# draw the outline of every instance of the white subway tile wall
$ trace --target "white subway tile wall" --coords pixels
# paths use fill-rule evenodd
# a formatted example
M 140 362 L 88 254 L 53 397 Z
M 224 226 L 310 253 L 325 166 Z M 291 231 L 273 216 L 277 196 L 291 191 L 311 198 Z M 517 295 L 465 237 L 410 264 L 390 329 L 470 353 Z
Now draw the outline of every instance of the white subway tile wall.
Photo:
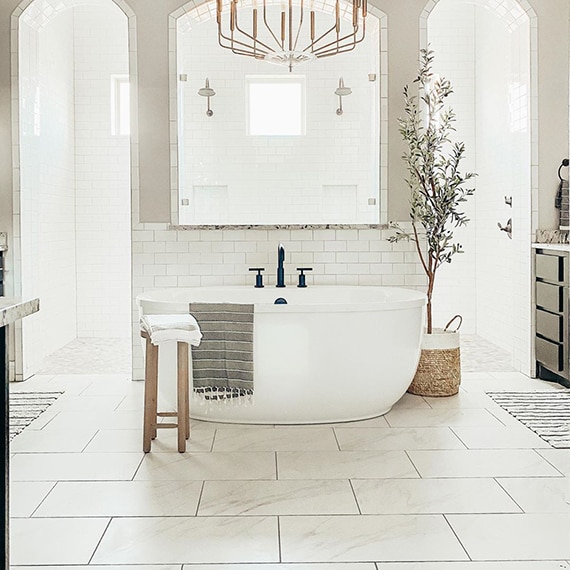
M 77 334 L 78 338 L 91 337 L 127 338 L 130 334 L 130 191 L 129 136 L 112 135 L 112 105 L 116 103 L 112 96 L 112 78 L 116 75 L 129 75 L 127 21 L 125 16 L 117 7 L 102 4 L 82 6 L 74 10 L 75 105 L 76 215 L 77 287 Z
M 307 286 L 332 285 L 383 285 L 425 290 L 425 278 L 412 242 L 389 243 L 387 239 L 393 232 L 389 230 L 318 229 L 266 230 L 168 230 L 167 224 L 133 224 L 133 299 L 142 292 L 159 288 L 228 285 L 254 285 L 254 277 L 248 267 L 265 267 L 265 284 L 273 287 L 276 281 L 277 245 L 283 243 L 286 250 L 285 269 L 287 286 L 296 286 L 298 273 L 295 268 L 302 265 L 314 268 L 307 275 Z M 140 341 L 138 308 L 133 300 L 133 378 L 143 379 L 143 359 Z

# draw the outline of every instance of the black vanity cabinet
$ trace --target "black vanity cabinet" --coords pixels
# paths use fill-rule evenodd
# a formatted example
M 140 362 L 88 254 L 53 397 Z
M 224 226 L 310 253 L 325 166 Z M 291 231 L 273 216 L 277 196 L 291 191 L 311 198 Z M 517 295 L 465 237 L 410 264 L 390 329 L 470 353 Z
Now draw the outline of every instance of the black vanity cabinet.
M 536 330 L 535 343 L 536 373 L 538 378 L 556 381 L 570 387 L 569 348 L 569 252 L 562 249 L 538 248 L 535 251 L 535 316 Z

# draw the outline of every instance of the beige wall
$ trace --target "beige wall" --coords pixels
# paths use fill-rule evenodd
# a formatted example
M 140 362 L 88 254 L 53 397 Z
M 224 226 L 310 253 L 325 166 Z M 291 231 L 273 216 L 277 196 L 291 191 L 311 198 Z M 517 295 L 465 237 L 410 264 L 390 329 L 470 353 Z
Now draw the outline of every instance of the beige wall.
M 138 62 L 138 114 L 140 181 L 140 221 L 167 222 L 170 216 L 169 96 L 168 85 L 168 14 L 183 4 L 184 0 L 127 0 L 136 15 Z M 569 11 L 568 0 L 528 0 L 538 14 L 539 70 L 539 163 L 538 177 L 541 190 L 539 198 L 539 227 L 556 227 L 556 215 L 552 205 L 556 184 L 556 173 L 561 158 L 568 155 L 568 31 Z M 389 218 L 395 220 L 408 218 L 408 199 L 404 179 L 405 172 L 401 160 L 402 146 L 396 120 L 402 113 L 401 87 L 412 80 L 415 74 L 419 41 L 419 17 L 427 0 L 370 0 L 388 15 L 389 55 L 389 199 L 388 208 Z M 10 15 L 20 2 L 16 0 L 3 0 L 0 4 L 0 229 L 12 232 L 12 176 L 10 82 Z

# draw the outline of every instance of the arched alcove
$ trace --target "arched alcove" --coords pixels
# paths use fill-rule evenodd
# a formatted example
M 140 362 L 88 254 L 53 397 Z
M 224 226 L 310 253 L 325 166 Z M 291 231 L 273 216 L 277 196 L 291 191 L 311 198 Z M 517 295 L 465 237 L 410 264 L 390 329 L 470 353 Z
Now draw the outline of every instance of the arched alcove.
M 172 220 L 182 225 L 222 224 L 253 225 L 278 224 L 375 224 L 387 222 L 387 68 L 386 15 L 370 5 L 365 40 L 349 53 L 314 60 L 289 70 L 258 59 L 236 55 L 218 46 L 214 2 L 191 2 L 170 14 L 170 27 L 171 125 L 172 181 Z M 293 76 L 298 79 L 304 94 L 304 122 L 306 129 L 301 137 L 250 137 L 248 117 L 251 113 L 249 98 L 251 82 L 257 77 L 276 82 Z M 206 117 L 206 100 L 196 95 L 208 77 L 217 94 L 212 100 L 213 116 Z M 335 93 L 341 79 L 353 92 L 343 100 L 344 114 L 336 114 L 340 102 Z M 334 12 L 334 5 L 314 2 L 317 16 Z M 192 206 L 201 202 L 208 215 L 200 216 Z M 268 14 L 274 6 L 279 16 L 280 3 L 268 2 Z M 343 16 L 352 4 L 341 2 Z M 207 208 L 209 198 L 213 207 Z
M 476 334 L 511 354 L 510 364 L 520 371 L 533 374 L 531 363 L 531 243 L 535 228 L 532 224 L 533 213 L 537 210 L 537 177 L 533 174 L 537 166 L 535 118 L 531 115 L 537 107 L 536 68 L 537 17 L 526 1 L 506 0 L 499 2 L 488 0 L 432 0 L 422 15 L 422 44 L 430 46 L 436 53 L 435 71 L 451 79 L 455 91 L 449 102 L 457 114 L 457 139 L 465 142 L 467 149 L 465 169 L 477 172 L 476 193 L 465 208 L 472 222 L 456 233 L 466 252 L 440 273 L 435 301 L 441 321 L 457 312 L 465 317 L 464 333 Z M 498 228 L 507 225 L 511 219 L 512 236 Z
M 83 350 L 91 352 L 90 341 L 95 338 L 104 359 L 105 347 L 124 346 L 127 366 L 130 341 L 130 221 L 129 66 L 129 20 L 135 16 L 123 0 L 60 0 L 25 1 L 14 13 L 12 30 L 17 39 L 17 73 L 13 77 L 13 139 L 18 150 L 14 174 L 14 254 L 15 290 L 25 296 L 40 296 L 42 311 L 16 331 L 17 377 L 25 378 L 42 369 L 46 358 L 69 343 L 78 340 Z

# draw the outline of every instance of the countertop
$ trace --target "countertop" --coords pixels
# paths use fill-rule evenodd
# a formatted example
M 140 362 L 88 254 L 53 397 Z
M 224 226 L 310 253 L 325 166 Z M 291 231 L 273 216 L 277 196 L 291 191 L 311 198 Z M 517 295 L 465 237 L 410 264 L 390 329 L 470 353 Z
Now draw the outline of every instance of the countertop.
M 10 324 L 39 310 L 39 298 L 29 299 L 24 299 L 17 297 L 0 297 L 0 327 Z
M 570 252 L 570 244 L 558 243 L 532 243 L 531 246 L 534 249 L 538 249 L 555 250 L 559 251 Z

